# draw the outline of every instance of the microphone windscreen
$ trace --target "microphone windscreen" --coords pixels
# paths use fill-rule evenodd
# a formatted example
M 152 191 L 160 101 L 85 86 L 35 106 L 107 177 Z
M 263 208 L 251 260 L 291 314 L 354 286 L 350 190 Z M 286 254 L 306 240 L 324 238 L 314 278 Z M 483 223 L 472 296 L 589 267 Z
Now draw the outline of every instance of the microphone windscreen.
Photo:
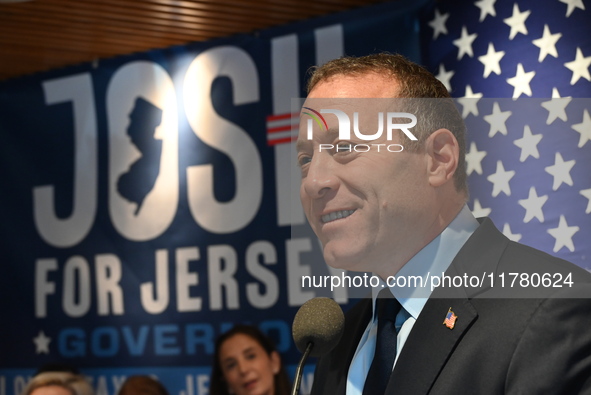
M 295 343 L 299 351 L 304 353 L 310 341 L 314 345 L 309 355 L 313 357 L 318 357 L 328 352 L 334 348 L 341 338 L 344 327 L 344 315 L 340 306 L 332 299 L 325 297 L 318 297 L 309 300 L 301 306 L 295 316 L 292 328 L 292 332 Z

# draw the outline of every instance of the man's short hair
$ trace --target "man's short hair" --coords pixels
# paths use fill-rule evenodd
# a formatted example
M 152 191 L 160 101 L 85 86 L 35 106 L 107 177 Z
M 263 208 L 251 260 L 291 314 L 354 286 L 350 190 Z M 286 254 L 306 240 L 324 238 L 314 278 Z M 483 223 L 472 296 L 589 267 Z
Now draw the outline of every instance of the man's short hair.
M 454 174 L 454 184 L 458 192 L 468 193 L 465 158 L 465 124 L 445 86 L 431 73 L 424 67 L 413 62 L 399 54 L 380 53 L 357 57 L 344 57 L 332 60 L 321 66 L 313 68 L 307 86 L 308 94 L 319 83 L 330 79 L 336 76 L 359 76 L 374 73 L 390 77 L 398 83 L 399 88 L 395 95 L 400 98 L 433 99 L 425 100 L 409 101 L 410 106 L 415 108 L 405 108 L 409 112 L 422 115 L 413 131 L 419 141 L 411 141 L 406 135 L 402 135 L 405 149 L 414 152 L 420 150 L 426 138 L 435 131 L 441 128 L 449 129 L 458 141 L 460 152 L 458 166 Z

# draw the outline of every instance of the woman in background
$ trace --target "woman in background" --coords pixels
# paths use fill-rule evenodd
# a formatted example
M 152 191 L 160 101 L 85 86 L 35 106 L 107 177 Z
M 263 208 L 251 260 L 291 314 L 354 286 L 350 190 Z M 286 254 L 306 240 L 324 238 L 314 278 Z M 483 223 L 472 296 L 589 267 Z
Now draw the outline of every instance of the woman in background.
M 276 350 L 271 340 L 256 327 L 245 325 L 237 325 L 229 331 L 221 335 L 216 342 L 210 386 L 210 395 L 226 395 L 230 394 L 243 395 L 288 395 L 290 391 L 290 384 L 279 354 Z
M 25 395 L 94 395 L 94 391 L 86 379 L 82 375 L 64 371 L 47 371 L 36 374 L 28 384 L 22 394 Z

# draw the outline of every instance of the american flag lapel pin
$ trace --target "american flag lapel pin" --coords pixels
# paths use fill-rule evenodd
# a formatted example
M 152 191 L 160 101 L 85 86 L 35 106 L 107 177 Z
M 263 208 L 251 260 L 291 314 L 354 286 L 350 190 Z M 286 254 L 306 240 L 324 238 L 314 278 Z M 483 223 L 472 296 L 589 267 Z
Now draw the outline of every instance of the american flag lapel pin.
M 458 317 L 457 316 L 451 309 L 451 307 L 450 307 L 443 322 L 444 325 L 451 330 L 452 329 L 454 328 L 455 324 L 456 321 Z

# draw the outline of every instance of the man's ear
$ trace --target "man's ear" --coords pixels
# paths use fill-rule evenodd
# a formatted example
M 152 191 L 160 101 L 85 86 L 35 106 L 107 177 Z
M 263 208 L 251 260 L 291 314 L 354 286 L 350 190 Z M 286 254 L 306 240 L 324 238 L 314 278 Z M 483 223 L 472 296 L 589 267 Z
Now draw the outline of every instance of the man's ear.
M 457 169 L 459 160 L 459 145 L 454 135 L 447 129 L 438 129 L 429 136 L 425 143 L 425 147 L 428 158 L 428 173 L 430 186 L 438 187 L 443 185 L 454 177 L 453 175 Z

